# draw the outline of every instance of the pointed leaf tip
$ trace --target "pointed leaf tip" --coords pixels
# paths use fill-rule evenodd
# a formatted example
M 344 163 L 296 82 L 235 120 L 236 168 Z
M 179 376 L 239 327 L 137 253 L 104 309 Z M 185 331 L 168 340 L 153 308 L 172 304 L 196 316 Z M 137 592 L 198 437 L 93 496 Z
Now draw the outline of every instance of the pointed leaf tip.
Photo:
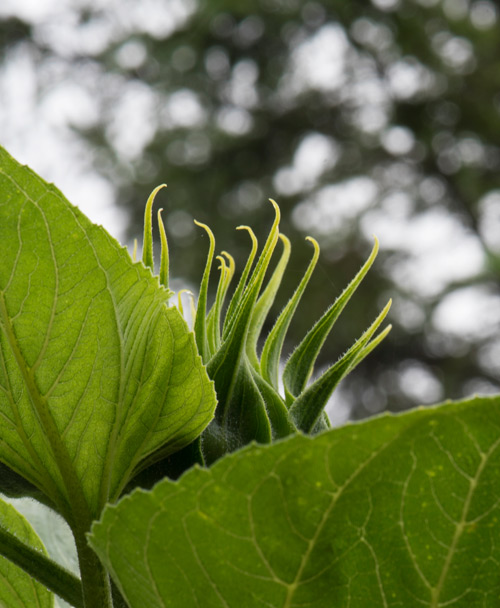
M 229 276 L 232 278 L 234 276 L 235 268 L 235 261 L 233 256 L 227 252 L 222 250 L 221 254 L 223 257 L 224 255 L 227 260 L 228 268 L 229 272 Z
M 196 220 L 193 220 L 196 225 L 204 229 L 208 235 L 209 239 L 209 250 L 207 256 L 207 260 L 199 291 L 198 302 L 194 324 L 194 331 L 198 350 L 202 357 L 204 364 L 208 361 L 210 355 L 207 332 L 206 318 L 207 312 L 206 310 L 209 279 L 215 248 L 215 238 L 212 231 L 207 225 Z
M 162 210 L 164 209 L 160 208 L 157 215 L 160 234 L 161 250 L 160 275 L 160 284 L 164 286 L 167 290 L 169 285 L 169 258 L 168 243 L 165 229 L 161 215 Z
M 276 218 L 278 222 L 280 221 L 281 217 L 281 213 L 279 205 L 277 204 L 275 200 L 270 198 L 269 200 L 272 204 L 274 208 L 276 214 Z
M 226 314 L 224 324 L 224 336 L 225 338 L 231 325 L 232 320 L 241 300 L 241 296 L 245 288 L 256 254 L 258 247 L 258 241 L 252 229 L 246 225 L 241 225 L 236 228 L 238 230 L 246 230 L 250 236 L 252 244 L 251 250 L 237 286 L 230 301 Z
M 193 221 L 197 226 L 201 227 L 206 231 L 210 238 L 211 235 L 215 241 L 215 238 L 209 226 L 195 219 Z
M 319 244 L 317 240 L 310 236 L 306 236 L 305 239 L 306 240 L 312 243 L 313 246 L 315 250 L 316 251 L 314 252 L 319 254 L 320 250 L 320 248 Z
M 286 333 L 297 308 L 298 304 L 313 272 L 319 257 L 319 246 L 316 240 L 311 237 L 305 237 L 313 244 L 314 250 L 312 258 L 304 275 L 294 293 L 281 313 L 266 340 L 261 355 L 261 368 L 264 379 L 272 385 L 277 391 L 279 386 L 278 370 L 282 347 L 284 342 Z
M 314 325 L 294 351 L 286 363 L 283 375 L 283 380 L 287 397 L 287 403 L 289 407 L 305 388 L 312 373 L 315 362 L 319 353 L 333 326 L 349 300 L 371 267 L 377 254 L 379 244 L 378 239 L 374 237 L 374 245 L 368 258 L 356 275 L 342 293 Z
M 180 289 L 177 295 L 178 301 L 178 309 L 182 316 L 184 317 L 184 313 L 182 301 L 182 294 L 186 294 L 191 297 L 190 298 L 191 302 L 194 297 L 193 293 L 188 289 Z
M 162 189 L 166 187 L 166 184 L 161 184 L 154 189 L 150 195 L 147 201 L 145 210 L 144 221 L 143 253 L 142 260 L 145 266 L 150 268 L 153 272 L 154 267 L 152 229 L 152 207 L 157 193 Z
M 291 248 L 290 239 L 280 232 L 279 237 L 283 245 L 283 251 L 280 259 L 267 285 L 257 302 L 252 317 L 247 342 L 247 355 L 251 364 L 256 370 L 260 370 L 260 365 L 257 353 L 257 344 L 263 326 L 281 283 L 290 256 Z
M 349 373 L 386 337 L 390 330 L 390 326 L 381 331 L 377 336 L 375 334 L 387 315 L 391 304 L 390 299 L 374 321 L 356 342 L 342 355 L 338 361 L 327 370 L 299 395 L 297 399 L 290 405 L 290 419 L 295 425 L 297 429 L 304 433 L 312 433 L 326 406 L 329 398 L 333 391 L 344 377 Z

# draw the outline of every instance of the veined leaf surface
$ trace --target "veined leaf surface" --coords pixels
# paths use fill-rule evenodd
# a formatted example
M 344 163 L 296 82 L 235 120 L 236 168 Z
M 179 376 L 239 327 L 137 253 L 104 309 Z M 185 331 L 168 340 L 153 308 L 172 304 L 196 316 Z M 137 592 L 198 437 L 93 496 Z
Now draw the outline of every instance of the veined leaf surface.
M 103 228 L 92 224 L 80 211 L 68 203 L 61 193 L 0 149 L 0 243 L 2 250 L 0 269 L 0 460 L 44 491 L 73 527 L 75 517 L 92 521 L 107 501 L 116 499 L 131 475 L 150 459 L 169 454 L 193 441 L 211 420 L 215 406 L 215 393 L 197 353 L 193 337 L 177 309 L 166 306 L 169 293 L 142 263 L 132 263 L 129 255 Z
M 43 586 L 6 558 L 0 556 L 0 606 L 7 608 L 52 608 L 54 604 L 54 595 Z M 17 540 L 40 552 L 45 554 L 45 548 L 28 521 L 11 505 L 0 499 L 0 536 L 9 535 L 14 535 Z
M 366 422 L 335 429 L 311 438 L 300 435 L 269 446 L 250 446 L 221 459 L 210 469 L 192 469 L 177 482 L 162 481 L 151 492 L 137 491 L 104 511 L 103 518 L 92 527 L 91 543 L 112 574 L 132 608 L 178 607 L 237 608 L 241 606 L 350 608 L 497 607 L 500 595 L 500 488 L 500 397 L 482 398 L 417 410 L 400 416 L 384 415 Z

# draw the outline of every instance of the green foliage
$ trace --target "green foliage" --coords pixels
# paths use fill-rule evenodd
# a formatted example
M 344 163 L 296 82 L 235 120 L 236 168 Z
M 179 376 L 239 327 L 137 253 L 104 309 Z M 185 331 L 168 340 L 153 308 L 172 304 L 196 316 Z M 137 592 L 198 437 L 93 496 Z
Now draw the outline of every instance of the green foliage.
M 381 258 L 363 282 L 363 298 L 351 302 L 349 323 L 338 324 L 335 340 L 327 341 L 319 356 L 320 367 L 329 363 L 369 324 L 372 312 L 365 302 L 381 302 L 393 296 L 392 332 L 362 368 L 344 382 L 345 408 L 356 419 L 387 408 L 399 411 L 444 394 L 458 398 L 477 390 L 500 391 L 500 380 L 493 356 L 499 347 L 497 333 L 477 322 L 486 315 L 471 313 L 466 334 L 436 321 L 449 297 L 474 294 L 474 303 L 482 299 L 490 310 L 498 309 L 499 250 L 500 128 L 498 94 L 500 83 L 500 10 L 495 0 L 418 0 L 364 1 L 220 0 L 182 3 L 182 9 L 172 10 L 170 2 L 134 4 L 125 12 L 121 3 L 56 3 L 53 11 L 28 12 L 19 1 L 0 13 L 0 85 L 6 91 L 2 98 L 3 141 L 22 145 L 54 176 L 58 174 L 58 151 L 68 139 L 79 143 L 68 150 L 76 169 L 86 175 L 92 165 L 115 191 L 113 197 L 127 212 L 128 235 L 139 237 L 145 201 L 153 187 L 165 180 L 176 187 L 165 222 L 176 275 L 196 285 L 206 256 L 205 248 L 194 246 L 196 234 L 187 223 L 191 216 L 207 223 L 240 266 L 245 244 L 231 229 L 235 223 L 249 222 L 262 243 L 269 226 L 268 195 L 280 202 L 283 230 L 294 243 L 294 264 L 305 267 L 311 252 L 302 237 L 310 233 L 321 245 L 322 257 L 303 300 L 310 315 L 296 315 L 287 337 L 296 344 L 332 300 L 326 285 L 344 286 L 360 266 L 373 230 L 381 239 Z M 404 375 L 416 369 L 424 372 L 437 388 L 433 397 L 422 390 L 409 390 Z M 36 126 L 42 124 L 61 146 L 40 146 Z M 288 272 L 282 282 L 286 294 L 296 287 L 295 275 Z M 314 163 L 315 152 L 326 146 L 323 163 Z M 78 95 L 80 103 L 64 102 L 68 91 Z
M 207 311 L 209 285 L 216 241 L 207 225 L 210 244 L 196 308 L 192 306 L 194 333 L 170 301 L 168 244 L 160 217 L 160 276 L 155 278 L 151 221 L 155 190 L 147 202 L 143 260 L 137 263 L 101 227 L 93 225 L 55 189 L 0 149 L 0 464 L 0 491 L 11 496 L 28 496 L 46 503 L 66 519 L 74 535 L 80 567 L 80 580 L 49 559 L 35 534 L 12 506 L 0 503 L 0 602 L 10 607 L 52 606 L 53 592 L 78 608 L 118 608 L 270 606 L 284 608 L 306 604 L 321 607 L 476 606 L 495 608 L 500 594 L 500 534 L 497 480 L 500 466 L 500 397 L 476 398 L 328 430 L 323 408 L 335 387 L 384 337 L 390 328 L 381 329 L 389 304 L 339 360 L 310 382 L 317 356 L 336 320 L 375 260 L 378 244 L 352 281 L 295 348 L 284 368 L 280 388 L 279 367 L 284 339 L 320 252 L 314 239 L 312 261 L 267 336 L 260 336 L 291 256 L 290 240 L 279 233 L 280 209 L 274 201 L 275 218 L 261 252 L 250 228 L 251 250 L 238 284 L 229 298 L 235 263 L 227 251 L 218 256 L 220 275 L 214 301 Z M 269 265 L 280 240 L 284 250 L 268 278 Z M 159 473 L 166 477 L 151 490 L 137 489 L 138 484 L 152 485 Z
M 0 558 L 0 606 L 11 608 L 31 608 L 35 606 L 42 608 L 52 608 L 54 604 L 53 594 L 49 592 L 45 586 L 34 580 L 21 568 L 36 559 L 38 555 L 46 557 L 46 553 L 42 543 L 26 519 L 10 505 L 0 499 L 0 555 L 4 556 Z M 55 571 L 59 577 L 72 577 L 54 563 Z M 42 581 L 50 586 L 50 581 Z
M 225 251 L 218 255 L 220 275 L 214 302 L 207 314 L 209 281 L 215 250 L 215 237 L 207 225 L 196 222 L 209 235 L 209 251 L 200 287 L 193 325 L 197 346 L 207 367 L 207 373 L 214 383 L 218 402 L 214 418 L 201 435 L 200 444 L 203 463 L 210 464 L 225 454 L 241 447 L 253 440 L 263 443 L 297 432 L 313 433 L 329 427 L 324 409 L 335 387 L 390 332 L 390 326 L 376 333 L 388 312 L 390 302 L 366 331 L 344 355 L 308 386 L 318 354 L 340 314 L 373 263 L 378 249 L 377 240 L 369 258 L 342 294 L 311 329 L 290 358 L 285 368 L 283 380 L 286 398 L 279 393 L 279 364 L 286 333 L 319 257 L 319 244 L 309 236 L 314 248 L 313 257 L 300 283 L 277 319 L 267 337 L 261 337 L 261 332 L 285 273 L 291 250 L 289 238 L 279 233 L 280 207 L 271 200 L 275 213 L 275 219 L 263 248 L 252 270 L 258 247 L 257 239 L 249 226 L 239 226 L 250 234 L 252 247 L 241 277 L 224 315 L 224 302 L 235 271 L 235 264 L 231 255 Z M 143 256 L 144 263 L 153 268 L 153 249 L 151 209 L 158 187 L 150 196 L 146 205 Z M 265 280 L 273 253 L 280 238 L 283 244 L 282 255 L 266 285 Z M 168 246 L 165 233 L 161 231 L 161 267 L 169 265 L 162 260 L 168 259 Z M 264 342 L 260 356 L 256 350 L 260 338 Z M 161 279 L 168 285 L 168 275 Z M 186 461 L 187 468 L 195 463 Z M 198 452 L 192 456 L 198 462 Z
M 500 398 L 480 398 L 418 410 L 402 416 L 385 415 L 363 423 L 329 431 L 312 439 L 300 435 L 267 447 L 253 445 L 223 459 L 209 469 L 193 469 L 178 482 L 162 481 L 151 492 L 137 491 L 114 506 L 107 507 L 100 522 L 92 527 L 91 543 L 116 580 L 131 608 L 256 606 L 282 608 L 294 606 L 373 608 L 384 607 L 497 606 L 500 593 L 500 577 L 497 566 L 500 555 L 500 507 L 497 484 L 500 465 Z

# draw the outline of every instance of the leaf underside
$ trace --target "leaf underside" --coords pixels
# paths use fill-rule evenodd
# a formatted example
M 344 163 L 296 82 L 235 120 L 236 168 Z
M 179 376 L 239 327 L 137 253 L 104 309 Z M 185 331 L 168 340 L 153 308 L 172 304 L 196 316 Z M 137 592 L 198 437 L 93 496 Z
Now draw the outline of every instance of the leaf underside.
M 0 274 L 0 460 L 44 492 L 73 528 L 82 517 L 89 525 L 107 501 L 116 499 L 131 476 L 151 461 L 176 451 L 196 438 L 213 416 L 216 397 L 196 350 L 194 340 L 177 309 L 166 307 L 169 293 L 141 262 L 133 264 L 128 253 L 102 227 L 94 225 L 76 208 L 69 204 L 57 189 L 20 165 L 0 148 L 0 241 L 2 248 Z
M 164 480 L 150 492 L 138 491 L 106 509 L 101 521 L 93 526 L 90 541 L 133 608 L 174 606 L 211 608 L 253 606 L 289 608 L 293 606 L 366 608 L 371 607 L 496 607 L 500 593 L 500 489 L 500 397 L 480 398 L 418 410 L 399 416 L 388 415 L 329 431 L 312 438 L 299 435 L 266 447 L 253 445 L 219 460 L 210 470 L 192 469 L 176 483 Z
M 52 608 L 54 604 L 54 595 L 43 586 L 6 558 L 0 556 L 0 606 L 8 608 Z M 0 545 L 4 540 L 4 536 L 14 535 L 16 540 L 41 553 L 46 553 L 42 543 L 27 520 L 10 505 L 4 501 L 0 499 Z

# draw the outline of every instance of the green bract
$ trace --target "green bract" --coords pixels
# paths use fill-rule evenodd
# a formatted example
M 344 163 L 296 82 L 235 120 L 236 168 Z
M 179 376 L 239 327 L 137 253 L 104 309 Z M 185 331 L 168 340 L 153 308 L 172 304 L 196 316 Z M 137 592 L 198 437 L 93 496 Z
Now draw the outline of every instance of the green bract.
M 282 377 L 284 393 L 280 394 L 279 366 L 286 333 L 319 256 L 319 245 L 312 237 L 306 237 L 313 244 L 313 257 L 302 279 L 265 340 L 259 354 L 257 348 L 263 326 L 285 273 L 291 247 L 289 239 L 279 232 L 280 213 L 279 206 L 271 200 L 275 213 L 275 219 L 261 253 L 257 258 L 258 241 L 249 226 L 239 226 L 250 234 L 252 247 L 239 281 L 226 308 L 225 303 L 235 268 L 234 260 L 227 251 L 218 256 L 220 275 L 214 302 L 207 313 L 207 296 L 215 249 L 215 238 L 209 226 L 195 222 L 208 233 L 210 243 L 205 270 L 201 282 L 193 323 L 197 346 L 216 389 L 218 403 L 214 419 L 201 435 L 201 453 L 194 447 L 191 461 L 186 457 L 186 466 L 196 461 L 210 464 L 223 455 L 247 444 L 253 440 L 262 443 L 285 437 L 295 432 L 312 433 L 329 428 L 324 409 L 335 387 L 390 332 L 390 326 L 377 333 L 390 307 L 390 301 L 366 331 L 339 360 L 308 385 L 319 352 L 335 322 L 374 261 L 378 250 L 377 239 L 368 259 L 341 295 L 314 325 L 294 351 L 285 365 Z M 151 234 L 151 212 L 153 200 L 161 185 L 151 195 L 146 206 L 143 257 L 143 262 L 153 270 L 153 240 Z M 161 282 L 168 288 L 168 274 L 163 269 L 168 268 L 168 247 L 162 221 L 158 214 L 161 236 Z M 272 276 L 265 278 L 270 262 L 280 239 L 283 250 Z

